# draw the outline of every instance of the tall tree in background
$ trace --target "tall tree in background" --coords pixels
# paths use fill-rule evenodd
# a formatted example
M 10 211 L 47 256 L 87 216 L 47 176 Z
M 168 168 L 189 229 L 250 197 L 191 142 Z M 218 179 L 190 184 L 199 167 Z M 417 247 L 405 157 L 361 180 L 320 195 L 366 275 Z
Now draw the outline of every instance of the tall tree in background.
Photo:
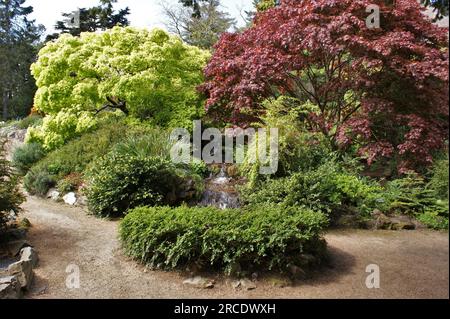
M 33 12 L 32 6 L 24 6 L 25 0 L 0 0 L 0 77 L 0 88 L 2 111 L 2 118 L 6 120 L 13 117 L 19 117 L 27 115 L 32 106 L 33 96 L 36 89 L 34 81 L 30 73 L 30 66 L 34 61 L 37 51 L 37 44 L 44 29 L 44 26 L 36 25 L 34 20 L 28 20 L 27 16 Z
M 189 7 L 192 9 L 191 16 L 194 17 L 198 18 L 201 16 L 200 7 L 200 2 L 208 1 L 206 0 L 180 0 L 178 1 L 184 5 L 182 6 Z
M 196 16 L 192 7 L 188 9 L 180 7 L 170 7 L 163 4 L 163 9 L 167 19 L 166 26 L 168 27 L 169 31 L 178 35 L 187 43 L 193 45 L 206 49 L 211 49 L 218 40 L 221 34 L 226 32 L 235 25 L 235 20 L 230 17 L 228 13 L 220 11 L 220 2 L 217 0 L 209 0 L 202 2 L 199 6 L 199 11 L 200 15 Z
M 100 0 L 99 5 L 89 8 L 80 8 L 76 14 L 76 19 L 74 12 L 64 13 L 62 15 L 65 19 L 61 21 L 56 21 L 55 29 L 60 32 L 48 36 L 46 41 L 52 40 L 58 37 L 60 33 L 70 33 L 71 35 L 78 36 L 82 32 L 94 32 L 98 30 L 104 30 L 109 29 L 117 25 L 128 26 L 129 24 L 127 17 L 130 13 L 129 8 L 121 9 L 116 12 L 113 7 L 117 0 Z M 79 22 L 78 26 L 75 22 Z

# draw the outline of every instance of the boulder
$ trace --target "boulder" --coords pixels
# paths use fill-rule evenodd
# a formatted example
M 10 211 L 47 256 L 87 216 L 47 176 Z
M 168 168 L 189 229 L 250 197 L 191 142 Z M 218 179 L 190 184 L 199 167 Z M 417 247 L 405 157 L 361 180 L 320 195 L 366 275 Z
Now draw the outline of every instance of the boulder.
M 8 276 L 6 277 L 1 277 L 0 280 L 0 299 L 18 299 L 22 297 L 21 287 L 16 277 L 14 276 Z
M 86 207 L 87 205 L 87 197 L 84 195 L 80 195 L 82 196 L 79 196 L 76 202 L 76 205 L 82 207 Z
M 183 281 L 183 285 L 184 285 L 200 289 L 210 289 L 214 288 L 215 281 L 204 278 L 200 276 L 195 276 L 197 277 L 190 278 Z
M 47 193 L 46 197 L 55 201 L 57 201 L 58 200 L 60 196 L 60 192 L 55 189 L 50 189 Z
M 235 281 L 232 284 L 233 288 L 236 289 L 253 290 L 257 288 L 256 284 L 252 281 L 248 279 L 243 279 Z
M 20 287 L 28 290 L 31 286 L 33 278 L 33 265 L 31 260 L 21 260 L 19 261 L 9 265 L 8 268 L 8 273 L 12 276 L 16 277 L 20 285 Z
M 63 196 L 63 201 L 67 204 L 72 206 L 76 204 L 77 200 L 76 195 L 74 192 L 71 192 Z
M 26 247 L 21 250 L 21 261 L 31 261 L 32 266 L 33 268 L 37 266 L 38 260 L 38 256 L 35 250 L 31 247 Z
M 292 286 L 292 281 L 288 278 L 287 278 L 280 276 L 275 276 L 275 275 L 268 278 L 267 277 L 267 282 L 272 286 L 278 288 L 283 288 L 287 287 Z
M 396 230 L 414 230 L 416 227 L 411 218 L 407 216 L 396 216 L 390 218 L 391 224 L 391 229 Z

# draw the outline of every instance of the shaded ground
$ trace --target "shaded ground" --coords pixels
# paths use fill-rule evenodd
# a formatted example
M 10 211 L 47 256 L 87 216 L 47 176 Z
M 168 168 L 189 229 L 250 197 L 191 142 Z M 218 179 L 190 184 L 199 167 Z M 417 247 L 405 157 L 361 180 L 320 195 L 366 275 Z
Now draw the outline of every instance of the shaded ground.
M 388 231 L 334 231 L 326 236 L 332 257 L 331 266 L 322 270 L 320 274 L 293 287 L 280 288 L 272 286 L 270 282 L 262 279 L 257 282 L 257 289 L 249 291 L 235 291 L 229 279 L 215 278 L 217 282 L 212 290 L 203 290 L 182 286 L 186 275 L 157 271 L 149 271 L 123 255 L 117 237 L 118 223 L 99 219 L 88 215 L 81 208 L 74 208 L 35 198 L 30 196 L 23 206 L 26 211 L 25 215 L 33 225 L 29 234 L 29 240 L 37 249 L 40 259 L 40 265 L 35 271 L 36 275 L 35 284 L 28 298 L 449 298 L 449 241 L 447 232 L 417 231 L 392 232 Z M 365 285 L 366 276 L 365 267 L 370 264 L 378 264 L 381 271 L 381 289 L 367 289 Z M 76 264 L 80 270 L 80 289 L 68 289 L 65 284 L 67 276 L 66 269 L 69 264 Z

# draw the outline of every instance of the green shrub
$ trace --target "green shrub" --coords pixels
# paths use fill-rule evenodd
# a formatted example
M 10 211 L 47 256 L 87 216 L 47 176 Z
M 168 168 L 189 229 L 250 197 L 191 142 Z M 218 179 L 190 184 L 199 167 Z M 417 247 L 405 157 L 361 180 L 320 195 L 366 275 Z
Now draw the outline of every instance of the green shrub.
M 44 170 L 40 170 L 38 169 L 32 168 L 27 174 L 24 179 L 24 186 L 27 191 L 32 195 L 36 195 L 44 197 L 51 188 L 56 185 L 56 181 L 55 176 Z
M 6 141 L 2 139 L 0 141 L 0 234 L 1 236 L 4 229 L 5 229 L 8 217 L 11 211 L 17 214 L 20 210 L 20 206 L 24 200 L 24 198 L 19 189 L 19 180 L 17 176 L 13 172 L 8 161 L 5 158 L 5 145 Z
M 167 196 L 175 191 L 178 185 L 182 183 L 181 179 L 175 172 L 175 168 L 171 162 L 157 157 L 139 157 L 131 155 L 112 152 L 107 155 L 97 160 L 90 168 L 87 172 L 87 186 L 86 193 L 88 201 L 88 206 L 92 213 L 104 217 L 122 216 L 128 209 L 143 205 L 155 205 L 168 203 Z
M 311 133 L 307 130 L 304 122 L 311 108 L 310 104 L 303 104 L 297 99 L 280 95 L 279 99 L 267 99 L 263 104 L 265 112 L 261 122 L 254 125 L 269 128 L 279 128 L 279 154 L 278 152 L 279 165 L 276 177 L 285 177 L 297 172 L 304 172 L 315 169 L 324 163 L 333 156 L 329 142 L 323 136 L 323 134 Z M 264 176 L 259 174 L 259 161 L 254 162 L 250 161 L 250 157 L 247 155 L 243 164 L 239 167 L 240 173 L 248 179 L 251 185 L 256 186 L 259 181 L 264 180 Z M 256 140 L 248 146 L 256 148 Z
M 30 127 L 34 127 L 42 125 L 43 119 L 41 116 L 34 114 L 33 115 L 29 115 L 29 116 L 17 122 L 16 126 L 20 129 L 27 129 Z
M 386 188 L 385 197 L 388 202 L 390 212 L 410 215 L 412 216 L 423 213 L 429 210 L 443 213 L 444 208 L 438 204 L 438 199 L 435 194 L 434 190 L 428 188 L 424 178 L 416 174 L 410 174 L 403 178 L 396 179 L 387 183 Z
M 321 237 L 322 228 L 327 225 L 327 219 L 323 214 L 300 208 L 285 208 L 265 205 L 256 210 L 220 210 L 215 208 L 181 207 L 176 208 L 164 207 L 141 207 L 133 209 L 120 224 L 120 237 L 127 253 L 131 256 L 155 268 L 172 269 L 195 263 L 218 270 L 222 270 L 229 274 L 239 269 L 246 271 L 255 268 L 267 270 L 284 270 L 292 264 L 307 268 L 312 260 L 311 255 L 317 257 L 316 263 L 324 256 L 326 244 Z
M 66 193 L 74 191 L 77 191 L 79 187 L 83 184 L 83 179 L 81 174 L 75 173 L 71 173 L 63 178 L 63 179 L 59 180 L 57 184 L 57 188 L 60 193 Z
M 304 172 L 295 173 L 291 176 L 278 179 L 270 179 L 262 183 L 256 190 L 252 187 L 244 187 L 241 191 L 243 202 L 251 206 L 256 206 L 268 203 L 281 203 L 284 207 L 299 206 L 318 211 L 324 212 L 332 217 L 336 217 L 341 213 L 353 209 L 357 209 L 361 215 L 367 215 L 375 208 L 380 208 L 383 200 L 382 192 L 382 188 L 376 184 L 372 183 L 365 179 L 345 172 L 334 160 L 331 160 L 316 169 Z
M 446 154 L 446 159 L 437 160 L 433 167 L 432 172 L 432 176 L 428 186 L 431 189 L 435 191 L 437 197 L 441 199 L 449 199 L 449 165 L 448 154 Z
M 439 213 L 432 211 L 426 211 L 422 214 L 419 214 L 417 217 L 418 220 L 429 228 L 437 230 L 445 230 L 449 228 L 449 224 L 448 217 L 440 216 Z
M 87 133 L 80 137 L 69 142 L 69 143 L 50 153 L 34 167 L 39 170 L 45 170 L 58 177 L 59 179 L 71 173 L 82 173 L 91 161 L 108 153 L 116 143 L 125 139 L 129 131 L 129 127 L 124 123 L 120 121 L 115 121 L 105 125 L 93 132 Z
M 441 187 L 433 188 L 433 181 L 427 184 L 423 177 L 416 174 L 410 174 L 405 177 L 391 181 L 385 187 L 385 195 L 389 213 L 405 214 L 416 218 L 429 227 L 435 229 L 444 229 L 448 227 L 449 209 L 449 204 L 448 197 L 443 199 L 438 196 L 439 190 L 444 191 Z M 436 185 L 442 185 L 440 182 Z
M 31 167 L 45 156 L 45 152 L 41 145 L 37 143 L 28 143 L 30 144 L 25 144 L 14 151 L 13 158 L 12 160 L 13 164 L 21 174 L 26 174 Z
M 133 135 L 115 145 L 114 150 L 117 154 L 129 155 L 136 157 L 158 157 L 170 160 L 170 154 L 171 145 L 170 140 L 170 135 L 168 131 L 158 128 L 148 128 L 143 135 Z

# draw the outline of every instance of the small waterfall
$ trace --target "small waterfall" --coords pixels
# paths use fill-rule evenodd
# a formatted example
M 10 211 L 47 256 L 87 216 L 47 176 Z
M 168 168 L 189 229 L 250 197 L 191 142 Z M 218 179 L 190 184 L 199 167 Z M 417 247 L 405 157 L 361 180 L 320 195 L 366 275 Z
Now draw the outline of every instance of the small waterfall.
M 240 206 L 238 193 L 235 188 L 236 181 L 232 178 L 228 176 L 225 165 L 222 165 L 221 168 L 220 173 L 215 176 L 210 176 L 206 181 L 205 186 L 205 190 L 199 205 L 203 207 L 212 206 L 217 207 L 221 209 L 234 208 L 239 208 Z

